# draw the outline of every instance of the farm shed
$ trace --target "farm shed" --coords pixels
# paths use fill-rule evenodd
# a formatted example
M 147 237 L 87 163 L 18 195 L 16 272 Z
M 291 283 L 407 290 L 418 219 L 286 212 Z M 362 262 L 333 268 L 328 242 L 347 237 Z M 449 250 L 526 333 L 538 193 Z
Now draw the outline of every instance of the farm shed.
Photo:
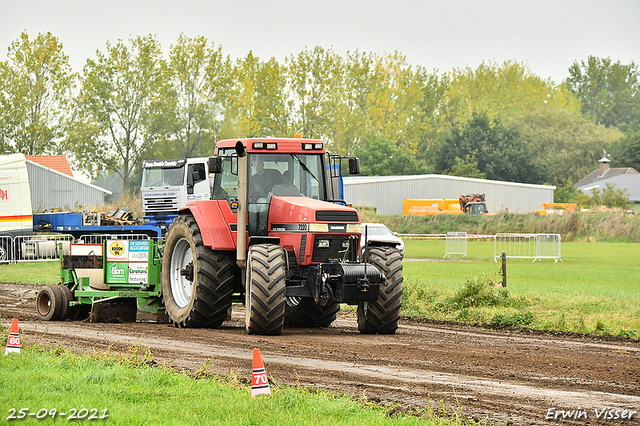
M 424 175 L 361 177 L 350 177 L 344 178 L 344 196 L 346 201 L 356 206 L 363 206 L 376 207 L 378 213 L 388 215 L 402 215 L 402 207 L 403 199 L 456 199 L 463 194 L 486 194 L 486 206 L 490 212 L 510 211 L 508 212 L 528 213 L 541 208 L 542 203 L 553 202 L 555 186 L 538 185 L 430 174 Z
M 39 212 L 50 209 L 60 208 L 64 210 L 72 210 L 80 207 L 93 206 L 104 204 L 106 196 L 111 195 L 110 191 L 81 181 L 71 176 L 62 167 L 63 172 L 57 171 L 61 169 L 59 165 L 55 166 L 58 170 L 44 166 L 39 163 L 50 164 L 45 155 L 42 160 L 34 156 L 28 156 L 26 162 L 28 176 L 31 195 L 32 211 Z

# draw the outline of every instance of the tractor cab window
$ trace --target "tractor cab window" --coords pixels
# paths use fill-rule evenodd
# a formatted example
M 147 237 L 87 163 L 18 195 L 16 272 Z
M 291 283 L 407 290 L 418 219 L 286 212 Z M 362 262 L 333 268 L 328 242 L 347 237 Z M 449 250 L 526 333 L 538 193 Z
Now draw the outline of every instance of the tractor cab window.
M 237 155 L 235 155 L 235 150 L 231 149 L 221 150 L 218 154 L 222 159 L 222 172 L 215 175 L 213 182 L 212 199 L 217 200 L 224 200 L 229 201 L 233 199 L 237 199 L 238 169 Z
M 322 156 L 318 154 L 280 153 L 265 153 L 249 153 L 249 168 L 248 191 L 249 205 L 248 209 L 249 219 L 249 235 L 266 235 L 269 204 L 272 196 L 302 196 L 326 201 L 325 182 L 326 175 L 323 166 Z

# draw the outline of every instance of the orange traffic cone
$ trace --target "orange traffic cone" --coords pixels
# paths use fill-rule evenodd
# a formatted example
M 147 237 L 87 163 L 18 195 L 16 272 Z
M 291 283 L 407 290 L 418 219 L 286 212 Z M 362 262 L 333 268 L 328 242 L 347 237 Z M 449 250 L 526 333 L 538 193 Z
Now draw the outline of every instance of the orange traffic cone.
M 262 359 L 261 354 L 259 349 L 254 349 L 253 353 L 252 374 L 252 382 L 251 397 L 261 394 L 271 394 L 270 386 L 268 380 L 265 368 Z
M 12 352 L 16 353 L 20 353 L 20 341 L 18 325 L 18 320 L 15 318 L 13 318 L 12 323 L 9 334 L 5 351 L 5 355 Z

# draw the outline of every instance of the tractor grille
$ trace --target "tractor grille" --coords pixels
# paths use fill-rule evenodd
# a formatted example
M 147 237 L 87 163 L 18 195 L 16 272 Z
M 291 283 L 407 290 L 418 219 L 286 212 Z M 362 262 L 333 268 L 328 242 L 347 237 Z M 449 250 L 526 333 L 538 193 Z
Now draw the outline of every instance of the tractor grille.
M 357 211 L 316 211 L 316 221 L 339 222 L 357 222 L 358 220 Z
M 143 209 L 145 213 L 153 213 L 170 212 L 177 211 L 178 207 L 178 201 L 176 197 L 158 197 L 156 198 L 145 198 L 143 201 Z
M 323 263 L 333 259 L 342 259 L 345 255 L 346 248 L 342 246 L 343 242 L 349 240 L 349 235 L 345 234 L 336 235 L 326 234 L 315 234 L 314 240 L 312 262 Z M 318 247 L 318 240 L 329 240 L 329 248 L 322 248 Z

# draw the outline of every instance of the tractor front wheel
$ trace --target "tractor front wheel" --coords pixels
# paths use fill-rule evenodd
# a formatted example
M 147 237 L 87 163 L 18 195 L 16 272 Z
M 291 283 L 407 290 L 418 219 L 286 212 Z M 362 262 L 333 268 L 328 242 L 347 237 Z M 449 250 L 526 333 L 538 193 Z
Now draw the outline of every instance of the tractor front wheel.
M 166 237 L 162 268 L 162 291 L 167 313 L 172 323 L 177 327 L 219 327 L 225 320 L 232 301 L 234 275 L 233 271 L 235 263 L 231 252 L 215 251 L 203 245 L 201 231 L 195 219 L 189 215 L 181 215 L 172 222 Z
M 398 249 L 389 247 L 377 247 L 368 249 L 368 261 L 378 269 L 386 279 L 380 287 L 379 295 L 376 301 L 359 303 L 357 311 L 359 331 L 364 334 L 395 334 L 398 327 L 402 298 L 402 285 L 403 281 L 402 264 L 402 255 Z
M 286 299 L 286 272 L 285 251 L 281 246 L 272 244 L 258 244 L 250 247 L 247 256 L 246 289 L 246 329 L 249 334 L 270 335 L 281 335 L 284 324 Z

